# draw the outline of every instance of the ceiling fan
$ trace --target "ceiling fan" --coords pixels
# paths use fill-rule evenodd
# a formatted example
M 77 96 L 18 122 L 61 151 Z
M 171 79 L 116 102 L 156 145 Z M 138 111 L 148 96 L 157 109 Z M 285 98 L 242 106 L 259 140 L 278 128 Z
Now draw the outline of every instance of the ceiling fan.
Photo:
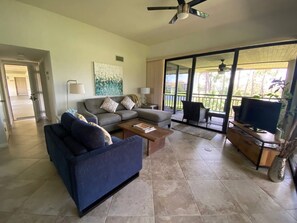
M 222 59 L 221 60 L 221 64 L 219 64 L 218 69 L 218 73 L 220 74 L 226 72 L 224 71 L 228 71 L 231 69 L 229 68 L 228 68 L 226 64 L 223 62 L 226 60 Z
M 169 24 L 173 24 L 177 21 L 175 20 L 181 19 L 179 20 L 185 19 L 190 15 L 188 14 L 192 14 L 194 15 L 203 18 L 205 18 L 209 15 L 201 11 L 197 10 L 193 8 L 192 7 L 205 1 L 207 0 L 193 0 L 187 3 L 186 4 L 185 0 L 177 0 L 178 2 L 178 6 L 170 6 L 152 7 L 147 7 L 147 8 L 149 11 L 154 10 L 177 10 L 177 12 L 174 16 L 170 21 Z

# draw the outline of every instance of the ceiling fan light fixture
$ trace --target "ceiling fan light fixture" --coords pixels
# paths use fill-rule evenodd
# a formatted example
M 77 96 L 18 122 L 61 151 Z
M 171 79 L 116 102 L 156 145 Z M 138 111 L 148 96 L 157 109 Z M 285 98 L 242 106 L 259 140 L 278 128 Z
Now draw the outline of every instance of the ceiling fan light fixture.
M 188 18 L 189 14 L 184 12 L 180 12 L 182 13 L 177 14 L 178 19 L 182 20 Z
M 221 72 L 225 72 L 226 65 L 224 63 L 224 59 L 221 59 L 221 63 L 218 67 L 218 71 Z
M 190 8 L 188 4 L 186 3 L 184 4 L 182 4 L 178 6 L 178 10 L 177 15 L 178 19 L 182 20 L 188 18 L 189 14 L 189 8 Z

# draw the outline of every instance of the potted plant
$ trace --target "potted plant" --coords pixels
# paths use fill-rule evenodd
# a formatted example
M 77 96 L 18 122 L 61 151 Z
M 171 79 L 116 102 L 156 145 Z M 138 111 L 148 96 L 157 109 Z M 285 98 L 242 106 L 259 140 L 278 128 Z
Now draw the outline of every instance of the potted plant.
M 285 176 L 285 172 L 286 162 L 287 160 L 295 150 L 297 147 L 297 120 L 295 120 L 288 135 L 285 140 L 281 140 L 281 143 L 279 148 L 280 154 L 276 156 L 272 163 L 272 164 L 268 171 L 268 176 L 271 181 L 275 182 L 279 182 L 283 180 Z
M 274 90 L 272 93 L 268 93 L 267 96 L 271 98 L 278 98 L 279 100 L 282 104 L 280 116 L 279 121 L 277 127 L 276 138 L 280 139 L 284 137 L 284 131 L 285 127 L 287 124 L 288 116 L 293 115 L 296 111 L 291 110 L 287 110 L 287 105 L 288 107 L 289 102 L 292 98 L 292 95 L 287 87 L 289 83 L 286 83 L 284 79 L 283 81 L 280 77 L 280 79 L 276 79 L 272 80 L 271 84 L 268 89 L 272 89 Z M 279 98 L 278 92 L 281 91 L 283 97 Z

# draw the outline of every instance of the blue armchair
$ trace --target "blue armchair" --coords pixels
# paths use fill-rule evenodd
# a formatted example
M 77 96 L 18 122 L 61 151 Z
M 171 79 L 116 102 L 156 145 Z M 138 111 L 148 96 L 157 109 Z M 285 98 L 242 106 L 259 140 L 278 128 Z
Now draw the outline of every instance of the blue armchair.
M 102 131 L 98 128 L 89 124 L 79 120 L 69 113 L 64 113 L 61 118 L 61 123 L 48 125 L 44 127 L 47 149 L 50 159 L 54 164 L 66 187 L 69 193 L 76 205 L 80 216 L 82 216 L 92 209 L 137 177 L 142 167 L 142 138 L 135 136 L 122 140 L 112 136 L 113 145 L 106 145 Z

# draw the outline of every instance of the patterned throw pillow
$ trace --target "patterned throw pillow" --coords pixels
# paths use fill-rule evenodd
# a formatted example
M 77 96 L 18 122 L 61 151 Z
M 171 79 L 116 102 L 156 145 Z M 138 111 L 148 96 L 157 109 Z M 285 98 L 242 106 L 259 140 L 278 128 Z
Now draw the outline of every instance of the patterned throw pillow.
M 134 106 L 135 104 L 131 99 L 130 97 L 126 96 L 125 96 L 123 100 L 122 99 L 121 103 L 127 110 L 131 110 Z
M 76 117 L 80 120 L 85 122 L 88 123 L 88 122 L 84 116 L 78 113 L 76 113 Z
M 102 127 L 92 122 L 89 122 L 90 125 L 97 127 L 103 132 L 104 136 L 105 142 L 109 145 L 113 144 L 110 134 Z
M 113 113 L 115 112 L 118 105 L 118 103 L 111 99 L 112 98 L 106 97 L 103 103 L 100 107 L 101 108 L 107 111 L 108 112 Z

